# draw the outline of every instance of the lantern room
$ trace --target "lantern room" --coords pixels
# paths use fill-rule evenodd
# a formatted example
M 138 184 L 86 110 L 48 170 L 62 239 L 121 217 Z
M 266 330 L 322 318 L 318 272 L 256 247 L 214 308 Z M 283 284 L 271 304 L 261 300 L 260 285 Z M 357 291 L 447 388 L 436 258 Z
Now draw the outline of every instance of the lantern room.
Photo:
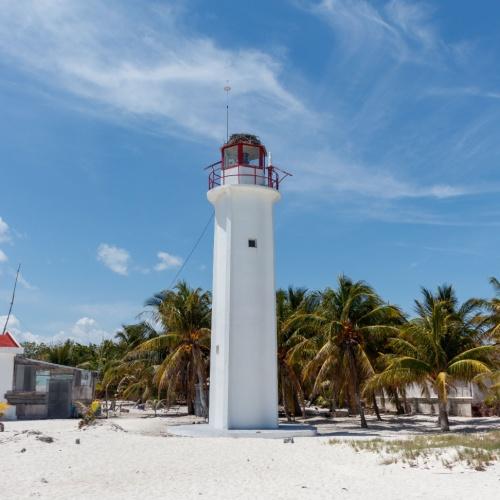
M 225 145 L 221 148 L 223 169 L 233 168 L 239 165 L 244 166 L 249 166 L 262 169 L 265 167 L 265 160 L 267 153 L 265 147 L 256 136 L 248 134 L 233 134 Z
M 247 184 L 266 185 L 265 166 L 265 162 L 267 154 L 265 147 L 256 136 L 248 134 L 233 134 L 227 142 L 221 149 L 221 167 L 224 184 Z
M 250 184 L 268 187 L 275 189 L 279 189 L 280 180 L 288 175 L 287 173 L 277 169 L 272 165 L 266 149 L 257 136 L 250 134 L 237 133 L 239 134 L 232 134 L 229 139 L 221 148 L 221 160 L 206 168 L 211 170 L 209 177 L 209 189 L 219 186 L 225 185 Z

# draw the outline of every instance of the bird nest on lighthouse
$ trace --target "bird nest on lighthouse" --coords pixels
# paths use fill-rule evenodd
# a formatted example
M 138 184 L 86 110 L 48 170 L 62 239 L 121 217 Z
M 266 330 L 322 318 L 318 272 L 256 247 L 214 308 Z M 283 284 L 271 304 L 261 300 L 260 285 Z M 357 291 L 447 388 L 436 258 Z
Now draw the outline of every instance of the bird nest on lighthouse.
M 227 145 L 231 145 L 241 143 L 245 143 L 254 145 L 258 146 L 262 145 L 260 139 L 256 136 L 252 134 L 240 133 L 232 134 L 226 144 Z

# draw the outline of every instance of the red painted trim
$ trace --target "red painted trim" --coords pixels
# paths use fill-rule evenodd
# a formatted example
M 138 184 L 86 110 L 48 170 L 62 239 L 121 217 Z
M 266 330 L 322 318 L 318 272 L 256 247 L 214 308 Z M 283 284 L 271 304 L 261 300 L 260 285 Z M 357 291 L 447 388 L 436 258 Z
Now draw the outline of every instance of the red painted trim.
M 226 178 L 235 177 L 249 177 L 253 178 L 253 184 L 258 185 L 263 185 L 278 190 L 282 180 L 291 174 L 271 165 L 266 167 L 265 160 L 267 153 L 265 146 L 242 142 L 231 144 L 226 144 L 221 147 L 221 160 L 205 168 L 209 171 L 208 184 L 209 190 L 217 186 L 224 185 Z M 259 165 L 244 164 L 243 159 L 243 145 L 255 148 L 259 148 Z M 225 167 L 224 158 L 225 149 L 237 147 L 237 163 L 229 167 Z M 253 169 L 253 173 L 241 173 L 240 167 Z M 235 173 L 225 173 L 229 169 L 237 169 Z
M 21 346 L 9 332 L 5 332 L 5 334 L 0 334 L 0 347 L 16 348 L 20 348 Z
M 247 146 L 255 148 L 259 148 L 259 164 L 258 168 L 265 168 L 265 159 L 267 152 L 265 146 L 261 145 L 257 145 L 249 143 L 243 142 L 233 144 L 229 145 L 225 145 L 221 147 L 221 155 L 222 169 L 226 168 L 224 164 L 224 151 L 228 148 L 237 147 L 238 155 L 238 164 L 247 166 L 243 161 L 243 146 Z M 258 167 L 255 165 L 247 165 L 256 168 Z

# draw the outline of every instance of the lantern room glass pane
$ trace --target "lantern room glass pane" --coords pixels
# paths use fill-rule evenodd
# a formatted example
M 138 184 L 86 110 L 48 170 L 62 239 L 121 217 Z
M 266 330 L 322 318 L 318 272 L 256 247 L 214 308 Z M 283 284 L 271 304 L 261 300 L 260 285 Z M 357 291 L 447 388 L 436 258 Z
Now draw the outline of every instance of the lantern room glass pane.
M 224 149 L 224 168 L 229 168 L 237 165 L 238 163 L 238 145 L 230 147 Z
M 255 146 L 243 145 L 243 164 L 249 165 L 257 167 L 261 166 L 260 163 L 260 148 Z

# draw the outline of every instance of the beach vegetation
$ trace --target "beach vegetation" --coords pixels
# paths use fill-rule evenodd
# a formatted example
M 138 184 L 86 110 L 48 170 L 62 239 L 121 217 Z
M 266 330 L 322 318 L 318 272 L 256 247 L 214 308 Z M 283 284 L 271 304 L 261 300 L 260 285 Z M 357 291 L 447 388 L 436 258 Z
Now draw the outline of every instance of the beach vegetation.
M 448 393 L 453 384 L 460 381 L 469 382 L 482 375 L 492 373 L 493 357 L 497 349 L 497 345 L 482 342 L 485 331 L 477 327 L 478 303 L 473 299 L 459 305 L 452 287 L 444 286 L 439 288 L 436 294 L 424 288 L 422 292 L 423 299 L 415 301 L 416 318 L 401 326 L 397 334 L 390 339 L 391 352 L 385 355 L 387 366 L 381 373 L 372 375 L 366 387 L 372 390 L 397 385 L 403 386 L 415 383 L 419 384 L 424 391 L 431 389 L 437 394 L 439 410 L 439 425 L 443 431 L 449 431 L 448 407 Z
M 500 431 L 493 431 L 485 433 L 476 433 L 464 434 L 452 433 L 410 437 L 406 439 L 392 439 L 346 440 L 332 439 L 328 441 L 332 445 L 347 445 L 357 452 L 369 452 L 379 455 L 380 463 L 387 465 L 395 463 L 406 463 L 412 466 L 427 464 L 432 460 L 439 462 L 447 468 L 451 468 L 459 464 L 482 472 L 489 466 L 500 460 Z
M 306 415 L 308 405 L 328 406 L 332 417 L 338 408 L 358 416 L 363 427 L 368 425 L 366 414 L 373 412 L 381 420 L 377 401 L 391 401 L 399 415 L 409 411 L 406 394 L 409 387 L 416 385 L 425 397 L 437 397 L 440 429 L 449 430 L 448 399 L 450 393 L 459 383 L 472 382 L 485 392 L 485 404 L 481 407 L 485 414 L 500 414 L 500 364 L 500 281 L 491 277 L 494 295 L 491 299 L 473 298 L 460 303 L 452 286 L 442 284 L 435 292 L 422 287 L 421 298 L 415 301 L 414 315 L 408 315 L 395 305 L 388 303 L 369 284 L 341 275 L 334 286 L 318 291 L 294 287 L 278 290 L 276 295 L 278 384 L 279 403 L 288 421 Z M 132 401 L 155 410 L 153 402 L 165 402 L 159 406 L 186 405 L 189 413 L 208 414 L 208 397 L 211 319 L 211 293 L 181 281 L 172 289 L 160 291 L 147 300 L 137 323 L 123 325 L 113 339 L 105 339 L 97 344 L 81 344 L 70 340 L 53 344 L 24 343 L 27 357 L 93 370 L 98 373 L 97 396 L 103 400 L 103 410 L 108 414 L 118 400 Z

